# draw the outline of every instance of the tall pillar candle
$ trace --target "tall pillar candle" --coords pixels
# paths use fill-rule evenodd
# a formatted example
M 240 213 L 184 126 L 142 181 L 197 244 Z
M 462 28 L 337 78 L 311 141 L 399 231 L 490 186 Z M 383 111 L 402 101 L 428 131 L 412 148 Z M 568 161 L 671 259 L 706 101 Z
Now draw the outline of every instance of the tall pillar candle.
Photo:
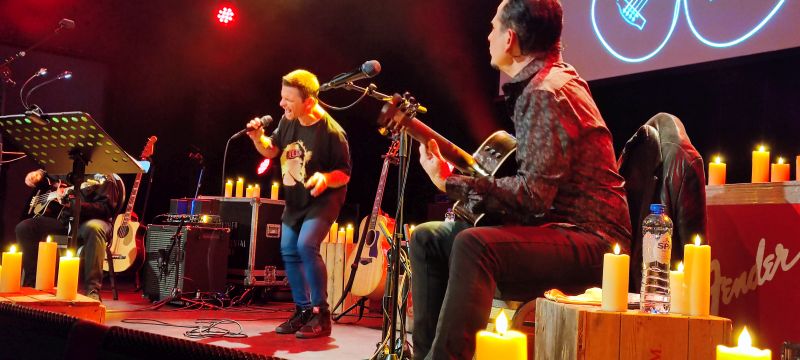
M 354 229 L 353 224 L 347 224 L 346 229 L 345 243 L 353 243 Z
M 233 193 L 233 181 L 229 179 L 230 180 L 227 180 L 225 184 L 224 197 L 232 197 Z
M 0 293 L 19 292 L 20 288 L 22 253 L 16 251 L 16 245 L 11 245 L 9 252 L 2 252 L 2 269 L 0 269 Z
M 278 200 L 279 192 L 279 186 L 277 182 L 273 182 L 272 186 L 271 187 L 271 192 L 270 199 L 274 200 Z
M 50 290 L 54 287 L 55 271 L 57 256 L 57 243 L 53 242 L 51 236 L 48 236 L 45 242 L 40 242 L 39 246 L 37 262 L 36 280 L 35 287 L 38 290 Z
M 800 155 L 796 157 L 796 168 L 795 166 L 796 171 L 796 175 L 795 179 L 798 181 L 800 181 Z
M 605 311 L 613 311 L 622 312 L 627 311 L 628 280 L 630 260 L 629 256 L 625 254 L 620 254 L 620 248 L 618 244 L 614 248 L 614 254 L 608 253 L 604 254 L 602 284 L 602 296 L 601 309 Z
M 771 169 L 770 180 L 772 182 L 784 182 L 790 180 L 790 164 L 784 163 L 784 159 L 782 157 L 778 157 L 778 162 L 771 165 Z
M 685 276 L 683 263 L 682 262 L 678 265 L 677 270 L 670 271 L 670 313 L 677 314 L 688 314 L 688 302 L 687 291 L 685 281 Z
M 345 228 L 339 228 L 337 239 L 336 243 L 345 243 L 346 236 L 346 232 Z
M 244 182 L 243 178 L 238 178 L 236 182 L 236 189 L 235 196 L 238 197 L 243 197 L 244 195 Z
M 66 256 L 60 257 L 57 283 L 56 298 L 64 300 L 74 300 L 76 297 L 78 285 L 78 278 L 80 259 L 79 257 L 73 257 L 71 251 L 67 250 Z
M 261 191 L 260 186 L 259 184 L 255 184 L 253 188 L 253 197 L 258 198 L 260 198 Z
M 687 285 L 689 296 L 689 314 L 693 316 L 706 316 L 710 314 L 710 294 L 711 272 L 710 268 L 711 256 L 711 250 L 709 245 L 700 245 L 698 236 L 696 240 L 693 251 L 691 251 L 691 256 L 686 259 L 690 269 L 689 273 L 683 276 L 689 275 L 690 279 Z
M 770 165 L 769 161 L 770 153 L 766 151 L 764 146 L 760 146 L 759 149 L 752 152 L 752 162 L 751 183 L 758 183 L 769 182 L 769 175 Z
M 336 243 L 338 239 L 338 224 L 335 220 L 331 226 L 329 233 L 329 240 L 327 240 L 331 243 Z
M 253 187 L 252 185 L 248 185 L 246 188 L 245 193 L 245 197 L 249 198 L 253 197 Z
M 714 162 L 709 163 L 708 180 L 708 185 L 724 185 L 726 182 L 726 164 L 722 162 L 720 157 L 717 156 Z

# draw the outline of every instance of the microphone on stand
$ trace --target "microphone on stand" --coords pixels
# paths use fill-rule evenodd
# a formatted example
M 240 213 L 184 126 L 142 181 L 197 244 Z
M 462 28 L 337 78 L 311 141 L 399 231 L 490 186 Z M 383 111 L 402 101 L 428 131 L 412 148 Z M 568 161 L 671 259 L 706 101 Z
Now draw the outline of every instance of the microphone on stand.
M 381 70 L 381 64 L 376 60 L 370 60 L 361 65 L 359 68 L 349 72 L 341 74 L 335 77 L 330 81 L 320 86 L 319 91 L 326 91 L 332 89 L 338 88 L 348 83 L 367 78 L 373 77 L 379 74 Z
M 75 28 L 75 23 L 73 20 L 64 18 L 59 21 L 58 25 L 58 29 L 64 29 L 71 30 Z
M 261 123 L 261 128 L 266 128 L 273 120 L 273 118 L 269 115 L 267 115 L 256 119 L 258 119 Z M 255 128 L 247 127 L 234 134 L 230 139 L 234 139 L 244 135 L 248 132 L 251 131 L 255 130 Z

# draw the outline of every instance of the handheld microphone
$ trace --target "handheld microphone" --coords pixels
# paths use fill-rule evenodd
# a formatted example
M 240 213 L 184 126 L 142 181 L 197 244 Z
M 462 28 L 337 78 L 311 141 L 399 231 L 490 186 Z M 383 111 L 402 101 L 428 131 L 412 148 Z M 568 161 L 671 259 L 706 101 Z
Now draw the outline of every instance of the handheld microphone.
M 258 119 L 261 123 L 261 128 L 266 128 L 273 120 L 273 118 L 269 115 L 268 115 L 258 118 Z M 233 135 L 230 139 L 234 139 L 246 134 L 247 132 L 255 130 L 256 129 L 249 127 L 244 128 L 246 129 L 241 130 Z
M 379 74 L 381 70 L 381 64 L 376 60 L 370 60 L 361 65 L 359 68 L 349 72 L 341 74 L 335 77 L 330 81 L 324 84 L 320 87 L 319 91 L 326 91 L 332 89 L 338 88 L 348 83 L 367 78 L 373 77 Z

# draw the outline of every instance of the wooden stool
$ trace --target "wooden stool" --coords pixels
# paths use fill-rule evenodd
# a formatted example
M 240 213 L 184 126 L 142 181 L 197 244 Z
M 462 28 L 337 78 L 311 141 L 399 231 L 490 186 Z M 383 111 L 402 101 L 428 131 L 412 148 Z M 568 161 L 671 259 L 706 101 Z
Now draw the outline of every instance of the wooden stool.
M 642 313 L 636 310 L 630 310 L 624 313 L 602 311 L 596 306 L 564 304 L 541 298 L 536 300 L 536 321 L 535 356 L 539 359 L 680 359 L 698 360 L 715 358 L 716 345 L 730 343 L 732 328 L 731 320 L 714 316 L 701 317 L 678 315 L 657 315 Z

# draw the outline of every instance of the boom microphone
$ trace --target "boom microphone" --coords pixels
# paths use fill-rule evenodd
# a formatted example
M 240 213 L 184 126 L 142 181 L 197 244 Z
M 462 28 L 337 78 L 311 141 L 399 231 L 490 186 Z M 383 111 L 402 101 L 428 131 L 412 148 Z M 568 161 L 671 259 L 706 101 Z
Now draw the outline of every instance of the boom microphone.
M 319 91 L 326 91 L 332 89 L 338 88 L 348 83 L 366 78 L 370 78 L 375 76 L 381 72 L 381 64 L 376 60 L 370 60 L 361 65 L 361 67 L 352 71 L 338 75 L 330 81 L 324 84 L 320 87 Z

